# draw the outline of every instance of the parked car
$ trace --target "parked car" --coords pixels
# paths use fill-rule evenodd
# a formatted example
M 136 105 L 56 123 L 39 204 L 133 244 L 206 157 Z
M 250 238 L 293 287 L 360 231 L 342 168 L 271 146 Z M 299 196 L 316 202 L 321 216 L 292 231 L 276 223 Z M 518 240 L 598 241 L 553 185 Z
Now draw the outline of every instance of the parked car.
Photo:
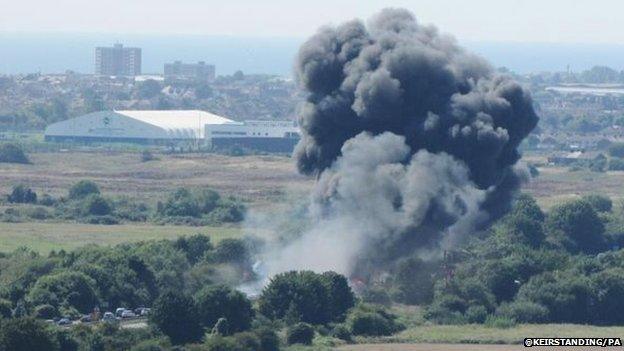
M 69 325 L 73 323 L 67 318 L 61 318 L 57 323 L 57 325 L 61 326 L 64 325 Z
M 135 308 L 134 313 L 138 316 L 145 316 L 149 315 L 150 309 L 151 308 L 140 307 L 136 309 Z
M 122 313 L 127 310 L 125 309 L 127 308 L 117 308 L 115 311 L 115 316 L 118 317 L 122 317 Z
M 111 312 L 105 312 L 103 316 L 102 321 L 107 322 L 115 322 L 116 320 L 116 319 L 115 315 Z
M 80 322 L 84 323 L 88 323 L 93 321 L 91 315 L 85 315 L 80 318 Z
M 122 311 L 121 318 L 132 318 L 136 317 L 136 315 L 133 311 L 129 310 Z

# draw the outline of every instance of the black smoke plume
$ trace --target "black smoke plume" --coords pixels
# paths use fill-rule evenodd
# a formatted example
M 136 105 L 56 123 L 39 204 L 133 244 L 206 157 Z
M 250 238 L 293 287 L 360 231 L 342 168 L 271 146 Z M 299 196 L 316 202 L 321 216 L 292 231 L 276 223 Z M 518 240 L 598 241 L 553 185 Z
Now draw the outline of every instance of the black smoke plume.
M 446 245 L 507 211 L 522 180 L 522 175 L 514 167 L 519 159 L 518 146 L 538 122 L 529 92 L 508 77 L 497 74 L 485 61 L 459 47 L 452 37 L 440 34 L 436 28 L 419 24 L 410 12 L 399 9 L 385 9 L 366 25 L 357 20 L 334 27 L 323 28 L 301 46 L 296 65 L 296 79 L 307 94 L 300 119 L 302 138 L 294 152 L 300 172 L 318 177 L 311 208 L 318 224 L 308 233 L 273 257 L 274 269 L 292 268 L 333 269 L 347 274 L 378 267 L 420 249 Z

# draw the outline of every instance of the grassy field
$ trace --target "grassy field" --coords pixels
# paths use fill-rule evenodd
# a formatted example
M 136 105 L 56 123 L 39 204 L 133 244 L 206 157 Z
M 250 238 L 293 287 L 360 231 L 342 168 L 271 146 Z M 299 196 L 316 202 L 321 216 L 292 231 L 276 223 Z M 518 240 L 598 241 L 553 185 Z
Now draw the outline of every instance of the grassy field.
M 146 162 L 141 162 L 139 153 L 124 153 L 112 151 L 84 152 L 33 153 L 29 155 L 33 165 L 0 164 L 0 194 L 7 194 L 15 184 L 25 183 L 38 193 L 48 193 L 55 196 L 66 195 L 69 187 L 78 180 L 87 179 L 97 182 L 105 195 L 124 195 L 153 204 L 165 197 L 166 193 L 178 187 L 211 187 L 227 195 L 233 195 L 243 199 L 251 206 L 266 207 L 280 202 L 292 194 L 296 196 L 307 194 L 313 183 L 312 179 L 298 174 L 291 158 L 283 156 L 252 156 L 234 157 L 212 154 L 181 154 L 174 155 L 156 154 L 157 160 Z
M 106 196 L 125 195 L 154 206 L 156 202 L 165 198 L 168 192 L 177 187 L 210 187 L 226 195 L 232 195 L 243 199 L 249 208 L 266 212 L 289 205 L 290 198 L 305 201 L 314 182 L 312 178 L 299 175 L 291 158 L 283 156 L 248 156 L 236 157 L 211 154 L 178 154 L 174 155 L 156 154 L 157 161 L 141 162 L 139 153 L 97 150 L 42 153 L 30 153 L 32 165 L 0 164 L 0 196 L 4 197 L 14 185 L 22 183 L 31 187 L 39 194 L 49 193 L 54 196 L 64 196 L 72 184 L 82 179 L 94 180 L 99 185 Z M 232 235 L 237 229 L 203 228 L 133 224 L 113 226 L 104 226 L 69 223 L 0 223 L 0 252 L 20 246 L 28 246 L 40 251 L 63 248 L 71 248 L 88 243 L 113 244 L 121 242 L 173 237 L 203 230 L 215 235 Z M 540 204 L 547 208 L 564 200 L 592 193 L 599 193 L 611 196 L 617 206 L 624 197 L 624 172 L 597 173 L 586 171 L 570 172 L 566 167 L 539 167 L 540 175 L 525 186 L 523 190 L 535 196 Z M 529 156 L 526 161 L 544 164 L 543 156 Z
M 237 227 L 199 227 L 177 226 L 165 226 L 138 224 L 108 225 L 97 225 L 73 223 L 53 223 L 35 222 L 33 223 L 0 223 L 0 252 L 9 252 L 21 246 L 25 246 L 41 253 L 62 249 L 69 250 L 88 244 L 113 245 L 125 242 L 132 242 L 159 239 L 172 239 L 184 235 L 190 235 L 198 233 L 209 235 L 214 242 L 227 238 L 239 236 L 242 230 Z
M 624 337 L 624 326 L 612 327 L 605 327 L 565 324 L 548 324 L 544 325 L 528 324 L 523 324 L 507 329 L 493 328 L 482 325 L 426 325 L 409 328 L 389 338 L 380 340 L 381 341 L 403 343 L 419 343 L 476 344 L 521 344 L 525 337 Z

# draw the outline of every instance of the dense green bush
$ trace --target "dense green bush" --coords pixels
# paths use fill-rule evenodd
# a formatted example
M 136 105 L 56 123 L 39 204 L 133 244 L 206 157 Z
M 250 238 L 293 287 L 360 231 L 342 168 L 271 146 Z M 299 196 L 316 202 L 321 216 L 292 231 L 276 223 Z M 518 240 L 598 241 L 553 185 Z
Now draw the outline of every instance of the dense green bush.
M 193 300 L 189 297 L 180 292 L 169 291 L 164 293 L 156 299 L 149 317 L 150 323 L 169 338 L 173 344 L 182 344 L 196 342 L 201 339 L 203 332 L 195 304 Z
M 259 347 L 258 351 L 279 351 L 280 347 L 280 341 L 278 336 L 275 331 L 271 329 L 266 327 L 255 329 L 254 332 L 257 336 L 260 343 L 260 347 Z
M 306 323 L 297 323 L 287 329 L 287 343 L 290 345 L 294 344 L 298 344 L 311 345 L 315 334 L 314 329 L 312 326 Z
M 499 306 L 496 311 L 496 315 L 500 316 L 522 323 L 544 323 L 548 321 L 549 312 L 547 308 L 537 303 L 526 301 L 515 301 L 510 303 L 504 303 Z
M 0 299 L 0 319 L 5 318 L 10 318 L 12 315 L 12 303 L 9 301 L 5 299 Z
M 40 350 L 53 351 L 60 350 L 59 342 L 52 331 L 43 323 L 37 320 L 30 318 L 17 318 L 13 319 L 8 319 L 0 320 L 0 350 L 13 351 L 27 351 Z
M 56 317 L 59 317 L 59 313 L 56 307 L 53 306 L 49 304 L 43 304 L 45 305 L 40 305 L 34 308 L 34 317 L 40 319 L 52 319 Z
M 81 180 L 73 185 L 69 190 L 69 194 L 68 195 L 70 199 L 80 199 L 84 198 L 89 195 L 94 194 L 100 194 L 99 187 L 94 182 L 86 180 Z
M 63 271 L 53 274 L 44 276 L 39 279 L 30 291 L 28 295 L 28 301 L 34 305 L 41 305 L 48 304 L 57 308 L 62 305 L 72 307 L 83 313 L 87 313 L 93 310 L 98 304 L 98 298 L 95 289 L 95 281 L 81 272 Z
M 551 210 L 546 219 L 545 223 L 545 227 L 551 240 L 557 242 L 570 251 L 574 253 L 578 252 L 593 253 L 599 252 L 605 248 L 604 231 L 604 225 L 597 213 L 590 203 L 582 200 L 575 200 L 557 206 Z
M 258 302 L 260 312 L 269 318 L 285 318 L 289 314 L 297 320 L 313 324 L 323 324 L 344 318 L 344 312 L 354 304 L 353 295 L 344 278 L 334 273 L 319 274 L 309 271 L 293 271 L 275 275 L 262 292 Z M 297 316 L 292 316 L 293 312 Z
M 533 302 L 542 305 L 548 309 L 548 322 L 565 323 L 588 323 L 591 319 L 592 309 L 591 304 L 594 299 L 590 281 L 587 277 L 576 275 L 572 273 L 568 274 L 557 274 L 548 272 L 543 274 L 532 277 L 528 282 L 521 287 L 518 293 L 518 299 Z
M 624 158 L 624 143 L 614 143 L 609 146 L 608 151 L 609 155 L 613 157 L 622 158 Z
M 204 327 L 209 329 L 213 327 L 220 318 L 225 318 L 228 323 L 230 333 L 235 333 L 249 329 L 253 315 L 251 303 L 244 294 L 240 292 L 223 285 L 216 285 L 204 288 L 195 295 L 195 301 L 199 315 L 200 322 Z
M 20 146 L 15 144 L 9 143 L 2 143 L 0 146 L 0 163 L 10 163 L 29 164 L 30 162 L 28 158 Z
M 479 324 L 484 323 L 488 316 L 488 312 L 486 308 L 484 306 L 478 305 L 472 305 L 466 310 L 465 315 L 466 321 L 469 323 L 475 323 Z
M 13 203 L 37 203 L 37 197 L 36 193 L 29 188 L 23 185 L 14 186 L 10 195 L 8 195 L 8 202 Z
M 111 204 L 106 199 L 99 195 L 95 194 L 91 194 L 85 198 L 84 203 L 86 215 L 101 216 L 109 215 L 113 211 Z
M 611 212 L 613 204 L 611 199 L 605 196 L 596 194 L 592 194 L 588 195 L 582 196 L 582 200 L 587 202 L 593 207 L 595 211 L 600 212 Z
M 613 171 L 620 171 L 624 170 L 624 159 L 618 158 L 612 158 L 609 160 L 608 169 L 608 170 Z

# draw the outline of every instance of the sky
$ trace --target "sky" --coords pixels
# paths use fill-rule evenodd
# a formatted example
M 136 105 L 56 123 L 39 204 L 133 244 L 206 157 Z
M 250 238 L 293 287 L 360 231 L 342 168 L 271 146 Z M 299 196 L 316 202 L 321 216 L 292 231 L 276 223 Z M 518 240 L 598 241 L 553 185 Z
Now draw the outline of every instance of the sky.
M 149 34 L 181 34 L 226 35 L 248 37 L 308 37 L 321 25 L 334 24 L 354 18 L 368 18 L 383 7 L 404 7 L 411 10 L 423 24 L 436 24 L 443 32 L 452 34 L 462 41 L 568 43 L 609 43 L 624 44 L 624 22 L 620 19 L 624 11 L 624 2 L 620 0 L 468 0 L 394 0 L 376 1 L 368 0 L 222 0 L 98 0 L 0 0 L 0 32 L 52 33 L 57 32 Z

